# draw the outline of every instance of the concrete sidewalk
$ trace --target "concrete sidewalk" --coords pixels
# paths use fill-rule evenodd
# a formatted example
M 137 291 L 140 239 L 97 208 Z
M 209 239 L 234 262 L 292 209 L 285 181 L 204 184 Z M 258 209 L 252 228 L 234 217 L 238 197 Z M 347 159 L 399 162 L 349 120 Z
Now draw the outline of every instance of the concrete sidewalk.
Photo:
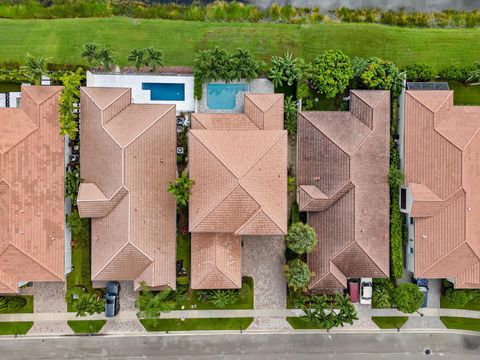
M 301 309 L 249 309 L 247 310 L 181 310 L 162 313 L 160 318 L 164 319 L 199 318 L 237 318 L 241 317 L 270 318 L 298 317 L 304 315 Z M 406 314 L 394 309 L 373 309 L 363 306 L 356 305 L 358 318 L 369 318 L 373 316 L 398 316 L 421 317 L 421 316 L 430 317 L 448 316 L 453 317 L 463 317 L 480 319 L 480 311 L 449 309 L 430 308 L 420 309 L 418 313 Z M 74 313 L 27 313 L 23 314 L 0 314 L 0 322 L 21 321 L 57 321 L 80 320 L 114 320 L 111 318 L 106 318 L 103 314 L 81 317 L 76 317 Z M 137 319 L 137 315 L 136 311 L 122 311 L 114 319 L 118 321 L 128 321 Z

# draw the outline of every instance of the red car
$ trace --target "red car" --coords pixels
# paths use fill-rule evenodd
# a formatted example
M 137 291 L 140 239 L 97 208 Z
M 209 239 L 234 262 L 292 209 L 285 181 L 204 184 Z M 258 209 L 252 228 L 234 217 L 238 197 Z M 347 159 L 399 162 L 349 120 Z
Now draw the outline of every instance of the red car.
M 348 282 L 348 290 L 351 303 L 357 303 L 359 300 L 359 290 L 360 288 L 358 279 L 353 279 Z

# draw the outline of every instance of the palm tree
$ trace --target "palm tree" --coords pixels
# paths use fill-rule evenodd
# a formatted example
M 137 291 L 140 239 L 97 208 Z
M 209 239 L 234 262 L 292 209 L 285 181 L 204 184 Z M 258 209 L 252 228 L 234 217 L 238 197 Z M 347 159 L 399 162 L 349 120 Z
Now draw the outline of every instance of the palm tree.
M 179 178 L 176 179 L 169 182 L 167 190 L 169 192 L 173 195 L 179 205 L 183 207 L 183 206 L 187 206 L 191 188 L 195 181 L 189 178 L 185 170 L 184 170 Z
M 163 51 L 155 49 L 156 48 L 150 47 L 146 49 L 147 53 L 146 63 L 152 70 L 154 72 L 156 71 L 157 67 L 161 67 L 164 66 L 164 55 Z
M 248 50 L 243 50 L 239 48 L 236 54 L 233 55 L 234 68 L 236 73 L 236 77 L 239 81 L 242 78 L 249 82 L 257 78 L 258 77 L 259 67 L 260 69 L 259 63 L 254 60 L 251 54 Z
M 112 51 L 108 48 L 104 46 L 98 52 L 97 59 L 101 66 L 102 65 L 105 70 L 112 70 L 112 69 L 115 65 L 115 60 L 114 60 Z
M 145 50 L 141 49 L 142 50 L 132 49 L 129 56 L 128 55 L 128 60 L 129 62 L 133 62 L 137 70 L 138 70 L 143 66 L 144 66 L 146 62 L 144 58 L 145 52 Z
M 98 45 L 93 43 L 85 43 L 83 49 L 81 53 L 81 57 L 87 60 L 88 65 L 91 66 L 94 64 L 94 61 L 98 60 Z
M 273 67 L 269 70 L 269 74 L 268 76 L 269 78 L 273 83 L 275 87 L 279 87 L 282 86 L 283 82 L 288 80 L 284 74 L 282 69 L 278 67 Z
M 349 295 L 344 296 L 340 293 L 335 294 L 335 301 L 336 307 L 339 311 L 337 317 L 339 321 L 338 325 L 341 325 L 343 328 L 343 323 L 347 323 L 352 325 L 354 320 L 358 320 L 356 309 L 350 301 Z
M 171 293 L 171 289 L 166 289 L 160 292 L 155 293 L 149 290 L 145 283 L 141 283 L 141 290 L 135 304 L 139 310 L 138 317 L 146 319 L 154 319 L 159 317 L 162 312 L 171 311 L 175 307 L 175 303 L 169 299 Z
M 104 299 L 97 300 L 96 295 L 87 293 L 82 293 L 79 297 L 74 303 L 74 309 L 76 312 L 76 316 L 80 316 L 82 317 L 88 315 L 92 315 L 96 313 L 101 313 L 104 309 Z
M 40 85 L 41 83 L 41 78 L 45 71 L 45 58 L 38 56 L 40 57 L 35 57 L 27 53 L 26 58 L 25 65 L 21 68 L 32 74 L 33 80 L 35 85 Z

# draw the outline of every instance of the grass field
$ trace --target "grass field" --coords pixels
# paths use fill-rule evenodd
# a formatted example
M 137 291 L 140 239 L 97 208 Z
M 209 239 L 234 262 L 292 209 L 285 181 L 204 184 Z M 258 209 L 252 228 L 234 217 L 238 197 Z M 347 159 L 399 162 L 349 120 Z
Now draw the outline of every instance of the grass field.
M 140 320 L 140 321 L 147 331 L 181 331 L 204 330 L 245 330 L 250 325 L 254 318 L 209 318 L 207 319 L 187 319 L 183 321 L 179 319 L 172 319 Z
M 454 101 L 455 105 L 480 105 L 480 85 L 466 85 L 460 82 L 450 81 L 449 86 L 450 90 L 454 90 Z
M 270 61 L 270 56 L 290 51 L 309 60 L 324 50 L 331 48 L 340 49 L 350 56 L 378 56 L 395 62 L 400 66 L 410 63 L 428 63 L 438 69 L 451 64 L 472 63 L 480 58 L 480 47 L 475 46 L 480 36 L 480 28 L 472 29 L 419 29 L 394 27 L 371 24 L 330 23 L 307 26 L 259 23 L 255 24 L 241 23 L 218 23 L 122 18 L 112 18 L 41 20 L 0 20 L 0 33 L 9 35 L 0 37 L 0 61 L 4 62 L 21 61 L 27 52 L 47 58 L 49 62 L 77 64 L 82 62 L 79 56 L 81 46 L 86 42 L 93 42 L 107 44 L 116 52 L 118 63 L 124 66 L 130 49 L 151 46 L 164 50 L 167 64 L 172 65 L 191 65 L 197 50 L 217 45 L 229 49 L 243 48 L 251 50 L 255 56 L 266 61 Z
M 400 328 L 405 324 L 408 319 L 408 317 L 398 316 L 388 316 L 384 317 L 372 317 L 372 321 L 381 329 L 393 329 Z
M 71 321 L 67 321 L 68 326 L 76 333 L 82 334 L 83 333 L 97 333 L 102 329 L 106 322 L 105 320 L 69 320 Z
M 475 331 L 480 331 L 480 319 L 474 319 L 458 317 L 440 317 L 440 319 L 443 323 L 448 329 L 466 330 Z
M 289 324 L 291 325 L 293 329 L 324 329 L 324 328 L 313 326 L 306 323 L 302 318 L 298 317 L 287 317 L 286 319 Z
M 27 333 L 33 325 L 33 322 L 0 322 L 0 335 L 18 335 L 22 334 L 22 335 Z

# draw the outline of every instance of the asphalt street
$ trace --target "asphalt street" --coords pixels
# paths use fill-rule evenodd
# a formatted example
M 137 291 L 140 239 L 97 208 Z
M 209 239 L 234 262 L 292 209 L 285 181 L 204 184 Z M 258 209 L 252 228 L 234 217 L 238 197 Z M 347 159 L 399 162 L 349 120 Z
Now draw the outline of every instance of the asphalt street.
M 480 336 L 459 334 L 439 333 L 365 333 L 361 334 L 347 333 L 306 333 L 246 334 L 209 334 L 121 336 L 109 336 L 79 337 L 74 336 L 39 338 L 0 338 L 0 359 L 16 360 L 21 359 L 147 359 L 160 359 L 164 360 L 177 359 L 210 359 L 243 360 L 260 359 L 264 360 L 283 359 L 297 360 L 316 359 L 333 359 L 338 360 L 355 359 L 393 359 L 480 359 Z M 430 349 L 430 355 L 425 354 L 426 349 Z

